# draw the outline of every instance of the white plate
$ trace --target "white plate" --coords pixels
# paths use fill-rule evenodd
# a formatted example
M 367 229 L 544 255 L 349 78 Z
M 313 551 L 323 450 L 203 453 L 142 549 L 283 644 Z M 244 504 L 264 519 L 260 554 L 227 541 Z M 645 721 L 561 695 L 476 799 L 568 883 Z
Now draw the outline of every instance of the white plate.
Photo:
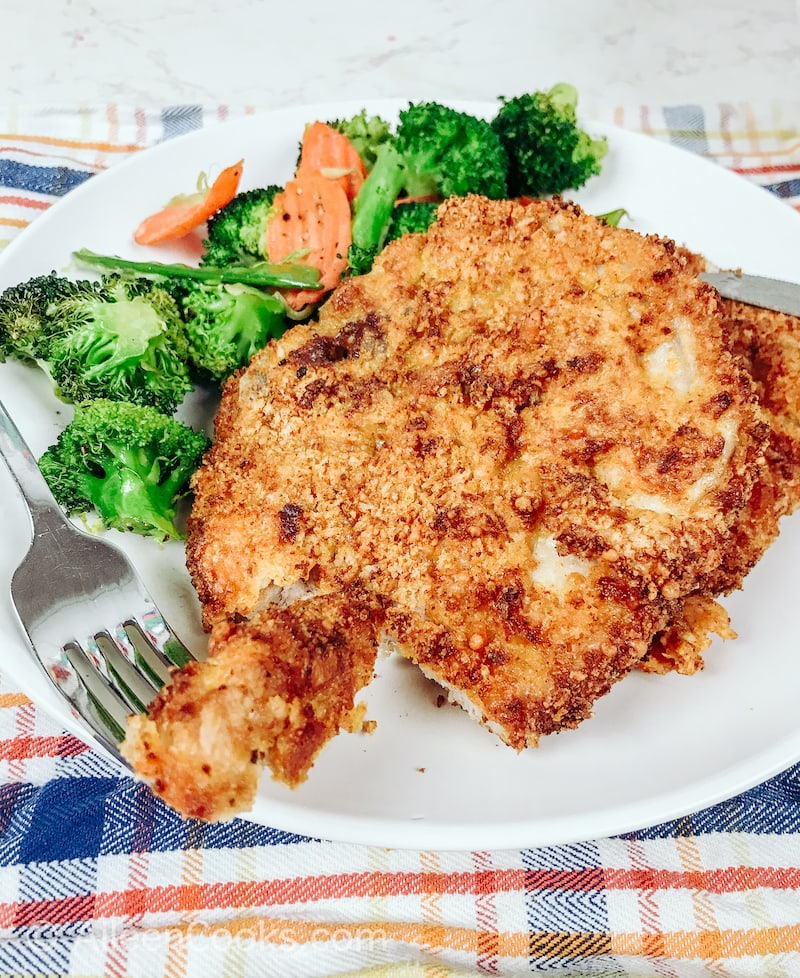
M 739 640 L 715 644 L 706 656 L 707 669 L 695 677 L 630 675 L 597 705 L 596 715 L 575 731 L 545 738 L 539 749 L 516 755 L 454 707 L 436 708 L 437 691 L 404 661 L 385 660 L 366 697 L 378 730 L 373 736 L 342 735 L 326 748 L 305 785 L 293 792 L 265 778 L 251 819 L 283 830 L 346 841 L 413 848 L 503 848 L 567 842 L 612 834 L 680 816 L 740 792 L 800 760 L 798 634 L 788 610 L 797 602 L 796 557 L 800 549 L 800 521 L 786 520 L 781 537 L 728 605 Z M 80 247 L 137 257 L 146 254 L 129 237 L 140 218 L 177 192 L 193 187 L 199 170 L 216 171 L 243 156 L 245 187 L 286 180 L 291 173 L 304 123 L 317 118 L 343 117 L 358 111 L 363 103 L 338 103 L 273 112 L 203 130 L 163 144 L 87 182 L 38 219 L 0 259 L 0 287 L 67 265 L 72 251 Z M 575 197 L 596 214 L 623 206 L 637 229 L 672 236 L 722 265 L 790 279 L 798 274 L 800 219 L 790 208 L 725 169 L 646 137 L 593 124 L 591 130 L 608 133 L 610 148 L 602 176 Z M 193 641 L 202 642 L 196 605 L 179 545 L 164 547 L 129 535 L 123 541 L 172 622 Z M 45 380 L 35 369 L 3 364 L 1 395 L 37 455 L 53 440 L 69 412 L 54 402 Z M 85 739 L 85 733 L 31 663 L 5 593 L 0 600 L 0 668 L 66 728 Z M 1 465 L 0 496 L 4 501 L 0 579 L 6 583 L 28 544 L 25 513 Z M 392 118 L 403 102 L 370 102 L 369 109 Z M 169 258 L 185 257 L 192 247 L 166 250 Z M 492 112 L 485 104 L 461 104 L 474 112 Z

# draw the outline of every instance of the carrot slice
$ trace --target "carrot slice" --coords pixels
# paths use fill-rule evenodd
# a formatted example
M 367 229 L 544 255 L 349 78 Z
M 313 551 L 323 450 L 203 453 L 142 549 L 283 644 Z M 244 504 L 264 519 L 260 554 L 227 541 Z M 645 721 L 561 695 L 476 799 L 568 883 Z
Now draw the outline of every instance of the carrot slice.
M 229 203 L 236 194 L 243 169 L 244 160 L 241 160 L 223 170 L 208 189 L 195 194 L 177 198 L 161 210 L 143 220 L 134 233 L 134 239 L 138 244 L 149 245 L 172 239 L 183 237 Z
M 320 173 L 324 176 L 341 184 L 347 195 L 349 200 L 353 200 L 365 178 L 367 171 L 362 159 L 352 142 L 344 135 L 324 122 L 317 121 L 305 127 L 296 177 L 303 176 L 310 172 Z
M 283 191 L 276 195 L 273 202 L 275 213 L 268 224 L 266 240 L 269 262 L 280 262 L 299 252 L 297 260 L 315 266 L 320 272 L 320 290 L 291 290 L 285 293 L 287 302 L 294 310 L 317 301 L 327 292 L 336 287 L 347 265 L 347 252 L 352 240 L 350 203 L 341 184 L 312 171 L 308 171 L 287 183 Z

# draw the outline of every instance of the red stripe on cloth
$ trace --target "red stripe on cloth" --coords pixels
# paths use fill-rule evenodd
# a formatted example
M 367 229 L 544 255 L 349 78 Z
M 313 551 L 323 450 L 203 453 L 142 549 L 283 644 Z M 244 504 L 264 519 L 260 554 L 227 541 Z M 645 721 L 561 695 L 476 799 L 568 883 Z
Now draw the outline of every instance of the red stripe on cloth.
M 430 873 L 365 873 L 318 877 L 314 876 L 265 881 L 243 881 L 208 884 L 197 883 L 143 888 L 98 893 L 96 897 L 96 914 L 98 918 L 136 916 L 146 911 L 157 912 L 216 909 L 245 906 L 269 906 L 298 903 L 308 903 L 329 899 L 350 899 L 438 893 L 469 895 L 519 891 L 525 888 L 526 870 L 495 870 L 490 872 L 444 874 Z M 58 913 L 58 901 L 53 901 L 54 912 Z
M 22 902 L 10 905 L 0 906 L 0 920 L 9 918 L 8 907 L 12 908 L 11 917 L 14 927 L 33 927 L 89 921 L 95 918 L 94 910 L 95 898 L 93 894 L 82 894 L 55 900 Z
M 773 164 L 760 166 L 750 167 L 745 166 L 736 168 L 736 172 L 743 175 L 760 175 L 772 173 L 780 174 L 800 172 L 800 165 L 794 163 L 792 164 Z
M 90 749 L 87 745 L 72 735 L 65 735 L 56 737 L 48 736 L 23 735 L 10 740 L 0 740 L 0 760 L 16 760 L 49 757 L 57 757 L 76 756 Z
M 685 889 L 721 893 L 765 889 L 800 889 L 800 868 L 734 867 L 729 869 L 684 872 L 664 870 L 591 870 L 587 871 L 515 870 L 445 874 L 423 873 L 366 873 L 319 877 L 300 877 L 269 881 L 249 881 L 136 888 L 97 894 L 90 902 L 69 898 L 15 905 L 25 918 L 42 924 L 86 919 L 88 913 L 96 919 L 137 915 L 146 911 L 159 912 L 266 906 L 315 902 L 320 900 L 441 893 L 456 894 L 485 894 L 493 891 L 544 890 L 576 891 Z M 8 905 L 0 904 L 0 919 L 8 916 Z

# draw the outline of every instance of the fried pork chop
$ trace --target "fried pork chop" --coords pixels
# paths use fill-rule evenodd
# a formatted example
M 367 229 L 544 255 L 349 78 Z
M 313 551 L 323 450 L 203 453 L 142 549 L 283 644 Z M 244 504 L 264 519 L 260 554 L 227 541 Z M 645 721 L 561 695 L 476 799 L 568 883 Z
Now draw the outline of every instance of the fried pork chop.
M 535 745 L 542 735 L 578 725 L 611 685 L 643 661 L 674 624 L 701 645 L 706 630 L 726 628 L 711 585 L 763 478 L 769 433 L 744 362 L 729 351 L 719 297 L 694 274 L 691 258 L 667 240 L 605 225 L 563 201 L 522 203 L 471 198 L 446 202 L 428 234 L 408 236 L 388 246 L 370 274 L 343 282 L 321 310 L 319 322 L 296 327 L 255 357 L 225 388 L 212 448 L 195 481 L 186 557 L 216 648 L 210 664 L 232 641 L 245 657 L 249 633 L 229 623 L 271 620 L 276 594 L 307 590 L 303 614 L 314 616 L 315 602 L 356 585 L 380 599 L 383 636 L 503 740 L 517 749 Z M 154 771 L 141 757 L 160 753 L 153 740 L 132 742 L 127 754 L 146 777 Z M 271 754 L 272 775 L 292 785 L 302 778 Z

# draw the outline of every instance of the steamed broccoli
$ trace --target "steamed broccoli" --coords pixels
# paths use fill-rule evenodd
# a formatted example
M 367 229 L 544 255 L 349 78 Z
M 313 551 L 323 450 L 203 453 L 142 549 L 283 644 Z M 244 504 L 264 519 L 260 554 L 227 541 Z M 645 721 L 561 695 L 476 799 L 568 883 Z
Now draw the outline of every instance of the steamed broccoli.
M 511 196 L 543 197 L 583 186 L 590 177 L 600 172 L 601 162 L 608 150 L 605 137 L 595 139 L 578 126 L 576 115 L 578 96 L 575 87 L 561 82 L 545 92 L 536 92 L 502 100 L 502 105 L 490 123 L 508 156 L 508 191 Z
M 73 282 L 58 276 L 54 271 L 49 274 L 35 277 L 19 284 L 8 287 L 0 295 L 0 360 L 4 361 L 10 358 L 39 364 L 49 375 L 49 367 L 46 361 L 51 340 L 62 331 L 63 324 L 49 315 L 49 311 L 56 303 L 64 298 L 93 293 L 94 285 L 88 282 Z
M 390 200 L 394 185 L 389 179 L 381 188 L 376 188 L 367 195 L 369 210 L 356 211 L 353 227 L 354 242 L 348 250 L 348 274 L 353 275 L 365 274 L 371 269 L 377 256 L 389 242 L 407 233 L 418 233 L 427 231 L 436 218 L 439 202 L 426 200 L 406 200 L 399 202 Z M 383 232 L 376 240 L 374 235 L 376 227 L 383 227 Z
M 392 139 L 391 128 L 388 122 L 378 116 L 368 116 L 364 108 L 360 113 L 349 119 L 330 121 L 329 125 L 347 137 L 357 150 L 368 172 L 372 170 L 376 160 L 379 147 Z
M 174 291 L 184 319 L 188 341 L 190 362 L 204 375 L 216 382 L 222 382 L 237 369 L 245 365 L 256 351 L 266 345 L 270 338 L 281 336 L 290 324 L 290 311 L 284 299 L 277 293 L 269 293 L 243 285 L 191 283 Z
M 181 532 L 175 524 L 179 502 L 189 491 L 189 480 L 210 443 L 208 437 L 152 407 L 105 399 L 97 399 L 76 405 L 73 419 L 41 457 L 40 468 L 59 504 L 70 514 L 96 512 L 106 527 L 132 531 L 163 540 L 180 538 Z
M 222 266 L 234 264 L 248 264 L 265 260 L 264 240 L 267 224 L 274 213 L 273 206 L 274 197 L 282 188 L 270 185 L 266 187 L 253 189 L 240 192 L 224 207 L 207 221 L 207 238 L 204 242 L 205 251 L 201 259 L 201 264 Z
M 71 293 L 68 285 L 48 308 L 48 314 L 60 331 L 50 340 L 46 357 L 59 397 L 75 403 L 101 397 L 154 406 L 171 413 L 192 388 L 187 362 L 187 344 L 179 309 L 174 299 L 164 288 L 143 277 L 131 280 L 109 275 L 85 292 Z
M 394 144 L 402 157 L 406 172 L 404 183 L 405 194 L 411 197 L 434 197 L 441 199 L 473 193 L 496 199 L 505 197 L 507 192 L 507 162 L 506 153 L 490 122 L 435 102 L 410 104 L 400 115 Z
M 388 242 L 408 233 L 421 233 L 427 231 L 432 223 L 436 220 L 439 203 L 434 201 L 408 201 L 397 204 L 394 209 L 387 232 L 386 241 Z
M 435 102 L 411 104 L 400 113 L 396 135 L 378 145 L 374 165 L 354 201 L 353 242 L 348 258 L 351 273 L 359 274 L 369 270 L 374 258 L 384 247 L 396 200 L 401 196 L 440 201 L 452 195 L 464 196 L 473 193 L 499 199 L 506 195 L 506 153 L 488 121 Z
M 186 358 L 186 341 L 178 307 L 166 290 L 143 278 L 130 281 L 110 275 L 99 281 L 73 280 L 51 273 L 7 289 L 0 297 L 0 355 L 37 363 L 48 374 L 60 399 L 73 403 L 101 396 L 156 406 L 171 413 L 191 387 Z

